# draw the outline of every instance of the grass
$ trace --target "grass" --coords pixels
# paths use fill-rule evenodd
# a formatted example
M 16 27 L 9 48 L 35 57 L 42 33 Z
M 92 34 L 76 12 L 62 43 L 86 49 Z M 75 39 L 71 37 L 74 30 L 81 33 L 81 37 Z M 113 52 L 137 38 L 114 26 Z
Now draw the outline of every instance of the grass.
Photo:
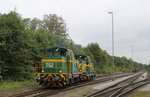
M 138 92 L 134 92 L 131 96 L 132 97 L 150 97 L 150 91 L 136 91 Z
M 36 81 L 35 80 L 33 81 L 28 81 L 18 82 L 10 81 L 6 81 L 0 82 L 0 90 L 5 90 L 19 87 L 24 87 L 29 86 L 36 85 Z

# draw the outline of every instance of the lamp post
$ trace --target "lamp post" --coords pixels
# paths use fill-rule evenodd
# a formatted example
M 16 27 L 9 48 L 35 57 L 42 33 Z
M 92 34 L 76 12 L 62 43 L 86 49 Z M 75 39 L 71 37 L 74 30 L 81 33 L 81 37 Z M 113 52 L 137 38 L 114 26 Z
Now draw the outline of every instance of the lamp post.
M 112 71 L 113 75 L 113 82 L 114 80 L 114 29 L 113 16 L 113 12 L 109 12 L 107 13 L 112 15 L 112 53 L 113 61 L 112 59 L 113 63 L 113 73 Z
M 134 71 L 133 68 L 134 70 L 133 65 L 133 44 L 132 47 L 132 71 Z

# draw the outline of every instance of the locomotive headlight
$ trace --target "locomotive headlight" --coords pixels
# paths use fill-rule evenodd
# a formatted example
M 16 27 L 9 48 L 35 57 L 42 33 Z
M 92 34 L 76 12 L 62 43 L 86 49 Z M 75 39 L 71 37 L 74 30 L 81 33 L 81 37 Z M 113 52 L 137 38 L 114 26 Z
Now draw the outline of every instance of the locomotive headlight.
M 59 73 L 62 73 L 62 71 L 60 67 Z
M 80 68 L 80 73 L 82 71 Z
M 42 68 L 42 73 L 44 73 L 44 68 Z
M 37 80 L 40 80 L 41 79 L 39 75 L 37 78 Z

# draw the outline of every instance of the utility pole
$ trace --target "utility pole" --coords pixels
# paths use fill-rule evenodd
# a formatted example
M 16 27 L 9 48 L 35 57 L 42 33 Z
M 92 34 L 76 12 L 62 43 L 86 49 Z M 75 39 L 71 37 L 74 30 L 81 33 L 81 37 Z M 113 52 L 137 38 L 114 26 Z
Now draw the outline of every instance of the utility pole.
M 112 59 L 113 65 L 113 73 L 112 71 L 113 75 L 113 82 L 114 80 L 114 29 L 113 16 L 113 12 L 109 12 L 107 13 L 112 15 L 112 55 L 113 59 L 112 57 L 113 61 Z
M 133 44 L 132 47 L 132 72 L 134 68 L 133 67 Z

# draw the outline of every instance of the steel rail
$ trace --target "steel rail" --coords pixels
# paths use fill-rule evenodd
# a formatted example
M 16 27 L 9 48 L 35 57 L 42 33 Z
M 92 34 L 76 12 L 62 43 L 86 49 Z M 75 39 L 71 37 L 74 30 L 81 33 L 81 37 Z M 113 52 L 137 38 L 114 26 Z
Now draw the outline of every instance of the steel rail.
M 130 86 L 131 84 L 135 84 L 139 82 L 133 83 L 134 81 L 137 80 L 140 76 L 137 76 L 136 78 L 129 82 L 129 83 L 123 86 L 121 86 L 122 87 L 115 92 L 111 95 L 109 97 L 115 97 L 120 94 L 121 91 L 123 91 L 127 86 Z M 142 75 L 141 75 L 142 76 Z
M 112 96 L 112 97 L 122 97 L 126 95 L 136 89 L 145 85 L 149 83 L 150 83 L 150 75 L 148 74 L 148 77 L 145 80 L 143 80 L 131 84 L 124 87 L 124 89 L 121 91 L 120 94 L 116 96 Z M 125 89 L 127 89 L 125 90 Z M 124 90 L 124 91 L 123 90 Z M 122 92 L 123 91 L 123 92 Z
M 108 95 L 112 92 L 118 91 L 120 89 L 124 86 L 129 83 L 131 83 L 137 79 L 137 78 L 143 74 L 144 73 L 140 73 L 138 74 L 133 76 L 129 78 L 119 82 L 115 84 L 101 90 L 87 96 L 88 97 L 99 97 L 97 96 L 102 97 L 104 97 L 104 95 Z

